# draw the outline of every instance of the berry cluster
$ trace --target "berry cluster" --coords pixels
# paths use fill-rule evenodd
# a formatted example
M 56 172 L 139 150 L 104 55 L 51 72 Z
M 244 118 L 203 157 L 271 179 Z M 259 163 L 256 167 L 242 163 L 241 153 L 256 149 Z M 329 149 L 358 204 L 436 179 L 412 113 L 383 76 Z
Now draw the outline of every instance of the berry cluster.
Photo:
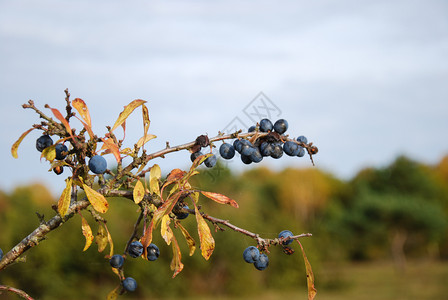
M 282 119 L 277 120 L 274 124 L 268 119 L 262 119 L 257 126 L 251 126 L 247 132 L 253 132 L 258 131 L 262 133 L 268 133 L 256 138 L 252 141 L 245 139 L 236 139 L 232 145 L 227 143 L 222 144 L 219 149 L 219 152 L 222 158 L 227 159 L 232 159 L 237 151 L 240 154 L 242 162 L 246 164 L 254 163 L 258 163 L 262 161 L 264 157 L 270 157 L 277 159 L 283 156 L 283 152 L 290 156 L 304 157 L 305 153 L 305 149 L 303 146 L 307 145 L 307 138 L 303 136 L 299 136 L 296 140 L 288 140 L 286 136 L 281 136 L 288 130 L 288 123 L 286 120 Z M 313 148 L 317 152 L 317 148 Z
M 89 168 L 93 173 L 98 174 L 103 174 L 107 169 L 107 162 L 104 157 L 98 155 L 94 155 L 96 156 L 91 157 L 88 163 Z M 49 147 L 53 147 L 53 142 L 52 138 L 48 135 L 43 135 L 36 140 L 36 149 L 40 152 L 42 152 Z M 69 151 L 66 145 L 62 144 L 55 144 L 54 148 L 56 156 L 55 155 L 56 160 L 60 160 L 61 161 L 66 159 Z M 58 175 L 63 173 L 63 166 L 57 166 L 52 170 Z
M 244 250 L 243 254 L 243 258 L 247 263 L 251 263 L 254 264 L 255 268 L 260 271 L 265 269 L 268 267 L 269 263 L 269 259 L 267 255 L 263 253 L 261 254 L 256 246 L 250 246 Z
M 143 253 L 143 244 L 139 241 L 133 241 L 129 246 L 127 251 L 129 255 L 133 258 L 140 257 Z M 147 257 L 149 261 L 153 261 L 157 260 L 160 255 L 160 250 L 155 244 L 151 243 L 147 248 Z M 137 281 L 131 277 L 126 277 L 128 278 L 123 279 L 122 284 L 123 287 L 126 291 L 131 292 L 135 291 L 137 287 Z M 118 269 L 122 268 L 124 261 L 124 256 L 116 254 L 110 258 L 109 262 L 112 267 Z
M 269 264 L 269 257 L 265 254 L 260 252 L 258 248 L 254 246 L 249 246 L 244 250 L 243 254 L 243 258 L 245 262 L 254 264 L 255 268 L 260 271 L 266 269 Z M 288 230 L 284 230 L 279 233 L 278 238 L 281 239 L 285 239 L 289 237 L 293 237 L 294 236 L 292 232 Z M 282 246 L 286 246 L 292 243 L 292 239 L 285 240 L 287 241 L 282 241 Z M 287 254 L 293 254 L 293 249 L 292 252 L 286 251 Z M 288 247 L 284 247 L 289 249 L 291 251 Z

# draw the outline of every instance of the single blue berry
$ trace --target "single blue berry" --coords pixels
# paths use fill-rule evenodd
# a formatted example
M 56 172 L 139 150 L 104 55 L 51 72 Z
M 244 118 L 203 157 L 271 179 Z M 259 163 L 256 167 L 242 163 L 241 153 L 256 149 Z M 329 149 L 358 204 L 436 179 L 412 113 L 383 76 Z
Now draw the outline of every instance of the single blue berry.
M 197 151 L 197 152 L 192 153 L 190 156 L 191 161 L 193 162 L 197 159 L 196 158 L 203 155 L 201 151 Z
M 292 237 L 293 235 L 294 234 L 290 231 L 288 230 L 284 230 L 280 232 L 278 237 L 281 238 Z M 282 243 L 284 245 L 288 245 L 292 243 L 294 241 L 291 239 Z
M 240 139 L 236 139 L 233 143 L 233 146 L 236 152 L 237 151 L 239 153 L 241 152 L 241 148 L 239 147 L 242 147 L 241 141 Z
M 217 162 L 217 158 L 216 155 L 213 154 L 213 155 L 207 158 L 204 162 L 204 164 L 207 166 L 205 167 L 211 168 L 215 166 Z
M 3 251 L 0 247 L 0 262 L 3 256 Z
M 261 162 L 263 160 L 263 156 L 261 154 L 259 149 L 257 148 L 252 148 L 254 149 L 250 155 L 249 154 L 249 158 L 250 158 L 252 162 L 257 163 Z
M 188 217 L 189 215 L 189 213 L 187 212 L 183 213 L 185 212 L 177 212 L 179 213 L 174 213 L 177 219 L 184 219 Z M 187 209 L 188 209 L 190 208 L 186 205 L 182 208 Z
M 305 149 L 303 147 L 299 146 L 299 151 L 297 155 L 299 157 L 303 157 L 305 154 Z
M 272 155 L 273 148 L 273 144 L 267 142 L 263 142 L 260 146 L 260 151 L 261 155 L 267 157 Z
M 272 150 L 271 157 L 277 159 L 281 157 L 282 157 L 283 153 L 282 144 L 280 143 L 275 143 L 274 145 L 273 143 L 273 148 Z
M 283 150 L 287 155 L 292 156 L 297 156 L 299 152 L 299 147 L 295 142 L 291 141 L 288 141 L 283 144 Z
M 253 146 L 251 142 L 247 140 L 243 139 L 242 139 L 238 145 L 238 148 L 236 148 L 237 152 L 239 152 L 241 154 L 248 155 L 244 153 L 249 153 L 246 151 L 250 151 L 250 148 L 253 148 Z
M 227 143 L 225 143 L 221 145 L 219 150 L 221 157 L 223 157 L 225 159 L 231 159 L 233 158 L 235 154 L 235 150 L 233 146 Z
M 254 263 L 254 262 L 259 259 L 260 253 L 257 247 L 253 246 L 250 246 L 246 248 L 243 253 L 243 259 L 248 263 Z
M 95 155 L 90 159 L 88 164 L 89 168 L 93 173 L 98 174 L 102 174 L 106 171 L 107 167 L 107 163 L 104 157 L 103 157 L 99 155 Z
M 269 264 L 269 259 L 267 255 L 263 253 L 262 255 L 261 253 L 257 260 L 255 260 L 254 265 L 256 269 L 261 271 L 267 268 Z
M 37 139 L 36 142 L 36 149 L 40 152 L 41 152 L 46 148 L 52 145 L 53 145 L 53 141 L 50 136 L 46 135 L 43 135 Z
M 261 132 L 267 132 L 272 131 L 273 127 L 273 126 L 272 122 L 268 119 L 262 119 L 259 124 L 261 126 L 259 127 Z
M 109 262 L 110 262 L 110 265 L 114 268 L 121 268 L 123 266 L 124 260 L 123 256 L 118 254 L 116 254 L 112 256 Z
M 254 132 L 256 130 L 256 126 L 252 125 L 254 126 L 251 126 L 248 130 L 249 134 L 251 132 Z
M 302 135 L 303 136 L 299 136 L 297 139 L 297 141 L 307 144 L 308 142 L 306 137 Z
M 159 249 L 155 244 L 151 243 L 147 248 L 147 257 L 149 261 L 156 261 L 160 254 L 160 250 Z
M 274 131 L 280 134 L 282 134 L 286 132 L 288 128 L 288 122 L 284 119 L 280 119 L 276 121 L 274 125 Z
M 241 155 L 241 161 L 245 164 L 251 164 L 252 162 L 251 158 L 250 157 L 245 155 Z
M 56 159 L 58 160 L 62 160 L 66 158 L 67 157 L 68 147 L 63 144 L 57 144 L 55 147 L 56 155 Z
M 255 147 L 251 144 L 250 145 L 244 146 L 243 147 L 242 152 L 241 150 L 241 155 L 250 156 L 255 151 Z
M 128 251 L 129 255 L 134 258 L 136 258 L 142 255 L 143 253 L 143 246 L 141 242 L 137 241 L 133 241 L 129 246 Z
M 136 280 L 131 277 L 128 277 L 123 280 L 123 286 L 125 290 L 131 292 L 135 291 L 137 287 L 137 283 Z

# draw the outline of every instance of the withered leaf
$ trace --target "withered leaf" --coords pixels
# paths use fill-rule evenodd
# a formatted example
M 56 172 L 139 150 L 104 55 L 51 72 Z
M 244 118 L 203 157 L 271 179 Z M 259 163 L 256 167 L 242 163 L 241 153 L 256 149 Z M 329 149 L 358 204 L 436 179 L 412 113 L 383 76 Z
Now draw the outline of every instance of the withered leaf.
M 141 181 L 139 180 L 137 180 L 136 184 L 133 191 L 133 199 L 136 204 L 139 204 L 143 199 L 145 194 L 145 190 L 143 185 Z
M 103 252 L 106 247 L 108 243 L 108 235 L 102 224 L 100 224 L 98 228 L 98 229 L 97 233 L 95 237 L 95 241 L 98 246 L 98 252 Z
M 108 211 L 109 205 L 107 201 L 104 196 L 83 183 L 82 182 L 82 186 L 84 190 L 89 201 L 95 210 L 101 213 L 104 213 Z
M 17 159 L 18 157 L 18 148 L 21 143 L 26 136 L 27 135 L 33 130 L 36 128 L 31 128 L 23 133 L 16 142 L 12 145 L 11 149 L 11 153 L 13 157 Z
M 171 270 L 174 271 L 173 278 L 179 273 L 181 272 L 184 266 L 182 262 L 181 261 L 181 252 L 177 241 L 175 237 L 173 235 L 172 241 L 173 257 L 170 266 Z
M 71 201 L 72 191 L 72 186 L 73 182 L 72 178 L 68 178 L 66 181 L 66 186 L 62 193 L 60 198 L 58 202 L 58 211 L 60 215 L 60 216 L 64 217 L 66 214 L 68 210 Z
M 190 250 L 189 254 L 191 257 L 194 253 L 196 248 L 196 245 L 195 241 L 186 229 L 182 226 L 180 222 L 176 222 L 176 225 L 181 231 L 186 240 Z
M 85 246 L 83 250 L 84 251 L 86 251 L 90 246 L 91 245 L 94 238 L 92 231 L 86 219 L 81 215 L 82 227 L 82 232 L 86 240 Z
M 195 213 L 198 226 L 198 232 L 200 240 L 201 249 L 201 253 L 203 257 L 207 260 L 209 259 L 213 252 L 215 247 L 215 242 L 213 237 L 211 234 L 209 226 L 207 224 L 200 213 L 195 203 Z
M 308 260 L 303 247 L 301 243 L 297 240 L 301 248 L 306 269 L 307 280 L 308 294 L 308 300 L 312 300 L 316 297 L 317 291 L 314 285 L 314 275 L 312 270 L 311 265 Z
M 113 131 L 117 128 L 124 123 L 129 116 L 138 106 L 142 105 L 147 102 L 145 101 L 140 99 L 136 99 L 123 108 L 125 109 L 120 113 L 120 114 L 117 120 L 111 130 L 112 131 Z
M 211 192 L 201 191 L 202 194 L 212 200 L 218 203 L 223 204 L 228 204 L 236 208 L 240 207 L 239 206 L 238 203 L 234 200 L 224 195 L 217 193 Z

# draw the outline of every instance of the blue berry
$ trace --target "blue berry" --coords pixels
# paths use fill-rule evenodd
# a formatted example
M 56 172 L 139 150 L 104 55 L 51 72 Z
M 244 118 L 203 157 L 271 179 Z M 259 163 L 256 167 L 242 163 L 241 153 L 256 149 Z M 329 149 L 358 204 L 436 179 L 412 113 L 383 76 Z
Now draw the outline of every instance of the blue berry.
M 204 162 L 204 164 L 207 166 L 205 167 L 211 168 L 215 166 L 217 162 L 217 158 L 216 155 L 213 154 L 213 155 L 207 158 Z
M 299 151 L 297 155 L 299 157 L 303 157 L 305 154 L 305 149 L 303 147 L 299 146 Z
M 274 145 L 273 143 L 273 148 L 272 150 L 271 157 L 277 159 L 281 157 L 282 157 L 283 153 L 282 144 L 280 143 L 275 143 Z
M 272 131 L 273 127 L 273 126 L 272 122 L 268 119 L 262 119 L 259 124 L 260 124 L 260 131 L 263 132 L 267 132 Z
M 254 126 L 251 126 L 248 130 L 249 134 L 251 132 L 254 132 L 256 130 L 256 126 L 252 125 Z
M 235 154 L 235 150 L 233 146 L 227 143 L 225 143 L 221 145 L 219 150 L 221 157 L 223 157 L 225 159 L 231 159 L 233 158 Z
M 297 156 L 299 152 L 299 147 L 296 143 L 291 141 L 288 141 L 283 144 L 283 149 L 286 154 L 290 156 Z
M 260 146 L 260 151 L 261 155 L 267 157 L 267 156 L 271 156 L 272 154 L 273 149 L 273 145 L 272 144 L 267 142 L 263 142 Z
M 177 213 L 174 213 L 177 219 L 184 219 L 188 217 L 189 215 L 189 213 L 187 212 L 183 213 L 185 212 L 181 212 Z M 190 208 L 186 205 L 182 208 L 187 209 L 188 209 Z
M 261 162 L 263 160 L 263 156 L 261 154 L 259 149 L 257 148 L 252 148 L 254 149 L 250 155 L 249 154 L 249 158 L 250 158 L 252 162 L 257 163 Z
M 274 125 L 274 131 L 280 134 L 282 134 L 286 132 L 288 128 L 288 122 L 284 119 L 280 119 L 276 121 Z
M 123 286 L 126 291 L 132 292 L 136 290 L 137 286 L 137 282 L 131 277 L 126 277 L 123 282 Z
M 297 141 L 307 144 L 308 142 L 306 137 L 302 135 L 303 136 L 299 136 L 297 139 Z
M 114 268 L 121 268 L 123 266 L 124 260 L 123 256 L 121 255 L 116 254 L 112 256 L 109 262 L 110 262 L 110 265 Z
M 242 147 L 241 141 L 240 139 L 236 139 L 233 143 L 233 146 L 235 150 L 239 153 L 241 152 L 241 148 L 239 147 Z
M 57 144 L 55 147 L 56 155 L 56 159 L 58 160 L 62 160 L 66 158 L 67 157 L 67 153 L 62 153 L 64 152 L 68 152 L 68 147 L 63 144 Z
M 194 162 L 196 158 L 203 155 L 201 151 L 197 151 L 197 152 L 192 153 L 190 157 L 191 161 Z
M 255 260 L 254 265 L 256 269 L 261 271 L 267 268 L 269 264 L 269 259 L 267 255 L 263 253 L 262 255 L 261 253 L 257 260 Z
M 159 249 L 155 244 L 151 243 L 147 248 L 147 257 L 149 261 L 156 261 L 160 254 L 160 250 Z
M 253 146 L 251 142 L 247 140 L 243 139 L 238 147 L 240 150 L 239 152 L 237 148 L 237 151 L 241 154 L 243 154 L 247 156 L 250 155 L 251 152 L 251 148 L 253 148 Z
M 131 257 L 136 258 L 142 255 L 143 253 L 143 246 L 141 242 L 137 241 L 133 241 L 130 245 L 128 249 L 128 252 Z
M 41 152 L 46 148 L 52 145 L 53 145 L 53 141 L 50 136 L 46 135 L 43 135 L 37 139 L 36 142 L 36 149 L 40 152 Z
M 0 261 L 2 259 L 3 255 L 3 251 L 0 247 Z
M 250 157 L 245 155 L 241 155 L 241 161 L 245 164 L 251 164 L 252 162 L 251 158 Z
M 284 238 L 288 237 L 293 236 L 293 233 L 291 231 L 287 230 L 284 230 L 280 232 L 278 237 L 280 238 Z M 285 245 L 288 245 L 292 243 L 293 242 L 292 238 L 291 240 L 286 241 L 281 244 Z
M 248 263 L 254 263 L 259 258 L 260 254 L 258 248 L 254 246 L 250 246 L 246 248 L 243 253 L 243 259 Z
M 95 155 L 90 159 L 88 164 L 89 168 L 93 173 L 98 174 L 102 174 L 106 171 L 107 167 L 107 163 L 104 157 L 103 157 L 99 155 Z

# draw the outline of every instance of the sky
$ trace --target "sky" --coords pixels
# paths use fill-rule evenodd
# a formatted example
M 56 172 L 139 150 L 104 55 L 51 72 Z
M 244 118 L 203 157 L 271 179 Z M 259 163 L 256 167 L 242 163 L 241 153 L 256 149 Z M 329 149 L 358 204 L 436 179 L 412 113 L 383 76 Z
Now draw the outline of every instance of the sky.
M 443 0 L 315 1 L 108 1 L 0 1 L 0 154 L 2 158 L 0 189 L 9 191 L 18 185 L 39 181 L 47 184 L 56 195 L 64 188 L 64 178 L 48 171 L 49 166 L 35 149 L 35 141 L 41 134 L 36 131 L 30 133 L 19 147 L 19 159 L 11 158 L 10 149 L 19 136 L 39 120 L 33 111 L 23 109 L 21 105 L 32 99 L 39 108 L 51 115 L 45 104 L 64 110 L 64 90 L 68 88 L 73 98 L 82 98 L 89 107 L 95 133 L 102 136 L 106 131 L 105 126 L 113 124 L 125 105 L 136 99 L 146 99 L 151 121 L 150 133 L 159 137 L 146 145 L 150 153 L 164 148 L 167 142 L 176 145 L 192 141 L 200 134 L 216 135 L 220 131 L 239 126 L 244 129 L 265 117 L 288 120 L 290 137 L 304 135 L 320 149 L 315 158 L 316 166 L 347 180 L 364 167 L 388 165 L 400 154 L 430 164 L 436 164 L 448 151 L 447 131 L 448 122 L 448 2 Z M 189 154 L 185 151 L 153 161 L 160 165 L 165 173 L 174 168 L 189 168 Z M 143 135 L 141 111 L 137 109 L 127 122 L 126 142 L 129 147 Z M 309 159 L 284 157 L 278 160 L 266 159 L 258 165 L 279 169 L 286 167 L 312 167 Z M 252 168 L 235 159 L 226 165 L 238 171 Z M 81 125 L 75 122 L 72 126 L 80 129 Z

